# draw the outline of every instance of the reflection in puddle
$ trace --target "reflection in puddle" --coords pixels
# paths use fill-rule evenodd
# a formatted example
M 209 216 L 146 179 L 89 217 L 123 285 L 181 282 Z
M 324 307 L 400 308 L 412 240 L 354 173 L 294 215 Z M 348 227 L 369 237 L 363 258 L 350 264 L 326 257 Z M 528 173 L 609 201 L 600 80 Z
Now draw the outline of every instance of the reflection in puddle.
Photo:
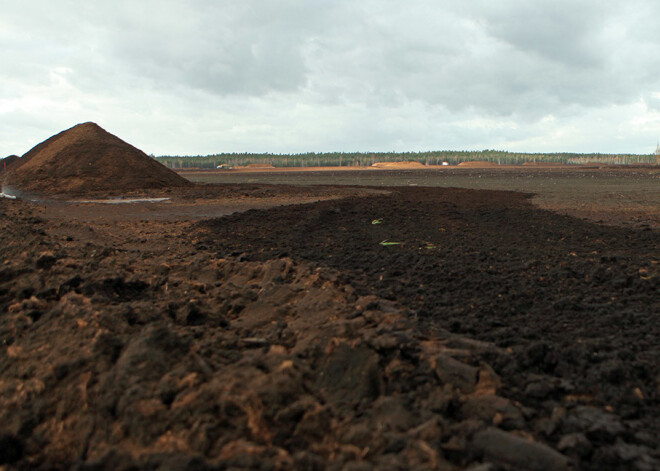
M 72 203 L 81 203 L 104 204 L 114 204 L 137 203 L 150 203 L 163 202 L 172 199 L 168 197 L 163 197 L 161 198 L 119 198 L 100 200 L 80 200 L 72 201 Z

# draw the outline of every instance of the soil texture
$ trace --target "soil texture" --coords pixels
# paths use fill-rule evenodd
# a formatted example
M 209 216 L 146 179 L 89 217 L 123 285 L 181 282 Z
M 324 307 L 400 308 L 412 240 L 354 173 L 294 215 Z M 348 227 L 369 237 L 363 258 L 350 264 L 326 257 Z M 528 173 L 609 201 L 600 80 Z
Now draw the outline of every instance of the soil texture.
M 0 199 L 0 465 L 6 469 L 153 470 L 178 469 L 480 470 L 659 469 L 658 441 L 660 412 L 658 321 L 659 303 L 658 231 L 603 226 L 538 209 L 521 193 L 433 188 L 348 189 L 238 185 L 169 189 L 171 200 L 155 203 L 112 205 Z M 200 221 L 203 212 L 224 217 Z
M 279 168 L 261 172 L 225 171 L 185 171 L 186 177 L 197 183 L 273 183 L 291 185 L 318 185 L 377 186 L 384 187 L 401 186 L 405 187 L 414 186 L 516 191 L 533 194 L 532 202 L 536 205 L 552 211 L 611 225 L 631 225 L 641 228 L 649 227 L 660 229 L 660 166 L 607 166 L 603 167 L 538 165 L 500 166 L 477 168 L 453 166 L 428 166 L 423 169 L 377 169 L 373 167 L 295 168 Z
M 574 411 L 585 405 L 610 412 L 635 436 L 660 436 L 660 352 L 658 316 L 660 312 L 660 234 L 652 229 L 636 230 L 599 225 L 535 208 L 521 193 L 429 188 L 392 188 L 389 196 L 343 200 L 307 206 L 279 208 L 266 212 L 254 211 L 204 223 L 213 232 L 208 242 L 218 248 L 219 255 L 240 254 L 250 260 L 268 260 L 286 257 L 338 271 L 341 281 L 355 288 L 358 295 L 373 295 L 396 302 L 410 310 L 417 324 L 430 329 L 441 328 L 511 350 L 512 356 L 492 365 L 505 380 L 507 395 L 524 406 L 551 415 L 553 410 Z M 561 440 L 561 426 L 547 434 L 550 439 Z M 545 434 L 543 419 L 530 432 Z M 594 470 L 606 466 L 592 455 Z M 618 439 L 610 437 L 594 446 L 598 448 Z M 536 383 L 535 375 L 549 375 Z
M 496 167 L 499 165 L 495 162 L 485 161 L 466 161 L 458 163 L 460 164 L 457 165 L 460 167 L 479 168 Z

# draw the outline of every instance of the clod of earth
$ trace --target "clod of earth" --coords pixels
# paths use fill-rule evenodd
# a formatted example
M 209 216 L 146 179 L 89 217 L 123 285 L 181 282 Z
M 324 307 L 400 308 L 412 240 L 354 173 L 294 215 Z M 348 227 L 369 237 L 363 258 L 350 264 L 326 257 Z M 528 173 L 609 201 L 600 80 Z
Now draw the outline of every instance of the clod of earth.
M 657 269 L 658 233 L 606 227 L 537 210 L 520 193 L 396 188 L 387 196 L 359 197 L 242 213 L 199 223 L 168 219 L 121 219 L 136 208 L 106 206 L 106 219 L 90 219 L 84 207 L 75 207 L 58 219 L 56 207 L 0 200 L 0 248 L 5 262 L 0 271 L 0 463 L 11 469 L 448 469 L 658 469 L 658 311 Z M 394 209 L 387 223 L 375 229 L 364 223 L 385 204 Z M 280 195 L 283 190 L 262 186 L 241 187 L 246 194 Z M 382 241 L 406 240 L 397 250 L 383 250 L 378 244 Z M 443 247 L 442 251 L 419 250 L 430 243 Z M 310 194 L 311 189 L 288 189 L 292 194 Z

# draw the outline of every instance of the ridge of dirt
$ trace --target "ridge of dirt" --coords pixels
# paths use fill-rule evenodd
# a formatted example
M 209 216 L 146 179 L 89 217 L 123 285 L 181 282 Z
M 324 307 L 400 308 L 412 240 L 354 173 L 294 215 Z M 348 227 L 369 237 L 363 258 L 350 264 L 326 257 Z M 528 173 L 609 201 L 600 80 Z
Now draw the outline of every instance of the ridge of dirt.
M 520 451 L 535 454 L 538 462 L 553 469 L 569 469 L 572 460 L 538 440 L 524 440 L 511 431 L 522 427 L 525 416 L 517 403 L 501 395 L 502 383 L 487 362 L 511 355 L 505 350 L 440 330 L 422 333 L 404 307 L 372 296 L 360 297 L 332 271 L 284 259 L 261 263 L 232 258 L 213 258 L 190 223 L 150 221 L 106 224 L 47 219 L 40 208 L 18 201 L 0 201 L 3 265 L 0 272 L 0 463 L 7 469 L 351 469 L 390 467 L 401 469 L 460 469 L 474 462 L 521 466 Z M 135 249 L 136 239 L 145 239 L 146 248 Z
M 525 195 L 510 192 L 389 188 L 387 194 L 251 211 L 201 223 L 152 218 L 121 218 L 109 208 L 110 218 L 63 217 L 49 206 L 0 199 L 0 464 L 7 469 L 329 469 L 474 470 L 657 469 L 660 463 L 657 436 L 658 399 L 657 284 L 657 232 L 604 228 L 533 208 Z M 245 194 L 285 197 L 284 190 L 255 185 L 244 189 Z M 516 310 L 508 315 L 497 302 L 508 303 Z M 327 191 L 299 189 L 300 194 L 315 195 Z M 569 300 L 548 305 L 560 294 Z
M 5 178 L 5 184 L 14 190 L 36 195 L 79 194 L 110 190 L 121 191 L 192 186 L 190 182 L 148 156 L 143 152 L 104 130 L 95 123 L 88 122 L 80 124 L 51 137 L 29 151 L 12 166 Z
M 306 206 L 247 212 L 203 223 L 209 230 L 208 244 L 217 248 L 219 254 L 238 253 L 250 260 L 269 260 L 284 256 L 298 262 L 331 268 L 360 295 L 373 295 L 398 302 L 412 311 L 420 325 L 443 328 L 514 352 L 508 361 L 491 364 L 502 378 L 508 396 L 532 410 L 551 415 L 553 410 L 570 415 L 581 407 L 594 407 L 612 414 L 630 435 L 590 441 L 589 459 L 580 463 L 582 469 L 621 469 L 611 463 L 611 446 L 620 439 L 636 447 L 640 439 L 658 455 L 658 443 L 646 438 L 660 434 L 660 333 L 658 329 L 660 262 L 660 232 L 603 226 L 534 208 L 523 194 L 498 191 L 398 187 L 385 196 L 325 202 Z M 537 421 L 532 433 L 543 435 L 558 447 L 564 437 L 562 427 L 544 429 L 545 420 Z M 554 380 L 535 382 L 534 374 L 550 375 Z

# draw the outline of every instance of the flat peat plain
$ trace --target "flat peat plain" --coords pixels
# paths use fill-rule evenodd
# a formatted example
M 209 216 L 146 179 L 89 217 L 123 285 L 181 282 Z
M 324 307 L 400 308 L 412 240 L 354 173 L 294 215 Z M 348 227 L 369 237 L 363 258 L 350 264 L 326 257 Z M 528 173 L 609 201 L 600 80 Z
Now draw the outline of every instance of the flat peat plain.
M 249 171 L 232 170 L 210 171 L 187 171 L 182 174 L 194 182 L 207 183 L 263 183 L 305 185 L 345 185 L 446 187 L 518 191 L 532 194 L 534 203 L 539 207 L 598 221 L 627 225 L 650 225 L 660 228 L 660 167 L 646 166 L 590 166 L 551 166 L 547 167 L 531 165 L 527 166 L 507 166 L 482 168 L 432 167 L 422 170 L 385 170 L 365 168 L 351 170 L 348 166 L 337 169 L 328 168 L 255 170 Z
M 8 469 L 458 469 L 658 469 L 660 425 L 660 233 L 658 229 L 658 169 L 469 169 L 462 170 L 184 173 L 189 179 L 231 183 L 140 195 L 172 198 L 161 202 L 117 205 L 0 199 L 2 267 L 0 271 L 0 463 Z

